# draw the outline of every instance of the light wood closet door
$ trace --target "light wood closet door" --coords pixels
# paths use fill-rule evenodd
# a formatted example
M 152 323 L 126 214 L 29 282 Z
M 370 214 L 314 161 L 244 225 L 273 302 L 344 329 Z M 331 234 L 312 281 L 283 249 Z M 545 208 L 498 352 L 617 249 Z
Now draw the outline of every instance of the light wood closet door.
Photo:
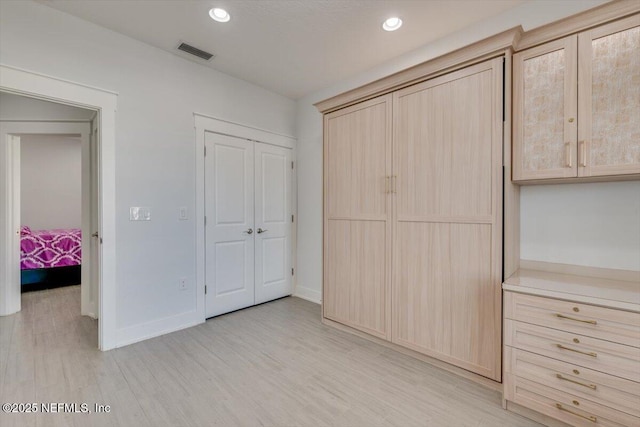
M 391 96 L 387 95 L 325 116 L 325 210 L 324 239 L 325 275 L 323 291 L 323 308 L 325 317 L 386 339 L 389 333 L 390 233 L 390 212 L 389 177 L 391 169 Z
M 500 380 L 501 306 L 502 94 L 502 59 L 495 59 L 397 92 L 394 97 L 394 173 L 397 177 L 395 200 L 393 283 L 393 342 L 451 363 L 496 380 Z
M 575 35 L 517 53 L 513 57 L 513 180 L 520 180 L 577 177 L 577 37 Z
M 640 173 L 640 14 L 578 34 L 579 82 L 579 117 L 578 138 L 579 176 L 596 176 Z

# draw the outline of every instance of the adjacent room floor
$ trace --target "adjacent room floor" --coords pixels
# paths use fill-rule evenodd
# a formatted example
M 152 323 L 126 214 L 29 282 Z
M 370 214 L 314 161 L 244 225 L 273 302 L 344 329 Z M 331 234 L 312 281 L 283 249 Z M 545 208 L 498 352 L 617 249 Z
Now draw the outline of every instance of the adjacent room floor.
M 23 294 L 23 310 L 16 315 L 0 318 L 1 402 L 39 402 L 83 403 L 111 405 L 109 414 L 1 414 L 0 422 L 2 426 L 188 426 L 409 426 L 531 426 L 538 424 L 502 409 L 499 394 L 462 378 L 376 344 L 322 325 L 318 305 L 296 298 L 286 298 L 216 318 L 195 327 L 108 352 L 97 351 L 97 322 L 80 315 L 80 287 L 72 287 Z

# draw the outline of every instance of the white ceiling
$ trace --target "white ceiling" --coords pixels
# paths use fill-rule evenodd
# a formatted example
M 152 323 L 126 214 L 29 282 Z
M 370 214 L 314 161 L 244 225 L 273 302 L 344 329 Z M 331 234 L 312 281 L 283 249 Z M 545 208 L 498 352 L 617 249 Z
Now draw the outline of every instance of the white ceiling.
M 520 4 L 525 0 L 222 0 L 40 0 L 45 4 L 173 53 L 181 40 L 217 55 L 208 66 L 294 99 L 298 98 L 365 71 L 404 53 Z M 381 30 L 382 21 L 392 15 L 400 16 L 405 23 L 400 30 L 391 33 Z M 211 7 L 224 7 L 231 15 L 231 21 L 223 24 L 214 21 L 207 15 Z

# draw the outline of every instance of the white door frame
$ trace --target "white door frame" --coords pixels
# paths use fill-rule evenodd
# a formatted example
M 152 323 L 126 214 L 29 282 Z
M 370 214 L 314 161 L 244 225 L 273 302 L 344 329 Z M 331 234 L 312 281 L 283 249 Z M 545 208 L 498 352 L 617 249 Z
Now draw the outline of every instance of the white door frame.
M 99 190 L 100 206 L 98 230 L 102 243 L 99 277 L 99 305 L 98 314 L 99 320 L 98 343 L 100 350 L 114 349 L 117 345 L 116 312 L 116 288 L 115 284 L 116 268 L 115 163 L 115 117 L 117 102 L 117 93 L 72 82 L 0 64 L 0 91 L 51 101 L 97 111 L 99 134 L 99 176 L 100 186 Z M 0 211 L 0 241 L 11 243 L 7 233 L 13 233 L 5 216 Z M 3 263 L 7 261 L 0 259 L 0 270 L 4 269 Z M 8 287 L 0 286 L 0 293 Z M 0 295 L 0 299 L 4 299 L 5 295 Z
M 21 151 L 9 138 L 26 134 L 55 135 L 78 135 L 81 140 L 82 166 L 82 241 L 81 314 L 96 318 L 98 317 L 97 294 L 99 288 L 97 283 L 91 283 L 88 267 L 92 264 L 89 258 L 94 255 L 90 250 L 90 242 L 92 215 L 98 212 L 91 212 L 91 191 L 90 184 L 92 179 L 90 161 L 90 140 L 91 122 L 78 122 L 58 121 L 54 122 L 28 121 L 19 122 L 13 121 L 0 121 L 0 139 L 10 146 L 5 148 L 5 164 L 9 166 L 7 170 L 5 199 L 11 208 L 11 212 L 7 216 L 8 230 L 17 230 L 12 235 L 16 241 L 12 244 L 13 250 L 4 255 L 8 264 L 7 273 L 7 279 L 1 286 L 8 286 L 0 313 L 9 314 L 21 311 L 21 298 L 20 277 L 15 277 L 15 272 L 20 262 L 19 251 L 19 236 L 17 232 L 21 226 L 20 173 Z
M 210 132 L 288 148 L 292 150 L 292 159 L 296 160 L 296 141 L 294 137 L 280 134 L 224 120 L 194 112 L 196 152 L 195 160 L 196 164 L 196 203 L 195 210 L 196 232 L 196 275 L 197 315 L 202 321 L 206 321 L 205 290 L 205 229 L 204 225 L 205 207 L 205 190 L 204 186 L 205 166 L 204 150 L 205 144 L 205 133 Z M 296 264 L 297 193 L 297 184 L 296 173 L 294 173 L 292 183 L 292 210 L 295 220 L 292 224 L 292 238 L 291 253 L 292 264 L 295 272 Z M 295 294 L 296 282 L 296 274 L 293 278 L 293 288 Z

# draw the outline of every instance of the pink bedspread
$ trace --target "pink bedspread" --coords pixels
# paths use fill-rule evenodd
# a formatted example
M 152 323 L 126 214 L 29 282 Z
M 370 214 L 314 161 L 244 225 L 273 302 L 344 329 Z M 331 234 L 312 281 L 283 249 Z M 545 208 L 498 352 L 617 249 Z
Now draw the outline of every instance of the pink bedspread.
M 29 227 L 23 226 L 21 230 L 21 270 L 44 268 L 72 266 L 81 264 L 81 229 L 75 229 L 30 230 Z

